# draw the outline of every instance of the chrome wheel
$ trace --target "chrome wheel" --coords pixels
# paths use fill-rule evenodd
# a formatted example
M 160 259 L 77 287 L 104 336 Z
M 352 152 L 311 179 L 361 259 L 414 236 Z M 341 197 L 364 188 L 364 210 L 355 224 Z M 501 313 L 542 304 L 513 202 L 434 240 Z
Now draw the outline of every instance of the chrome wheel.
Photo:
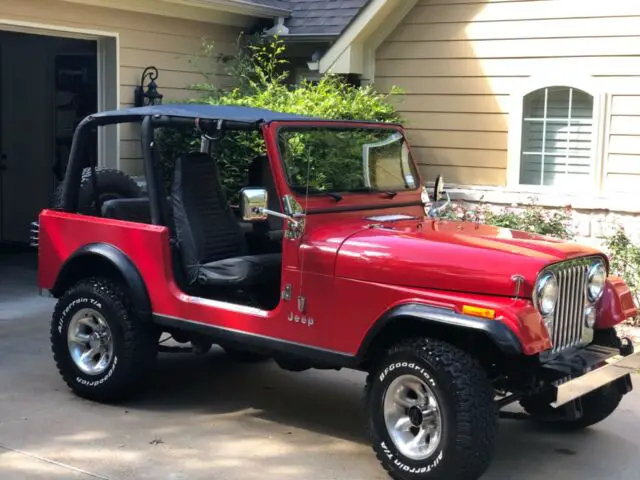
M 413 375 L 407 374 L 398 377 L 390 384 L 384 396 L 383 409 L 386 428 L 394 444 L 403 455 L 410 459 L 418 461 L 426 459 L 435 452 L 440 443 L 442 435 L 442 420 L 441 409 L 436 396 L 431 388 L 421 379 Z
M 104 317 L 94 309 L 86 308 L 77 312 L 70 320 L 67 336 L 68 349 L 75 364 L 83 373 L 90 375 L 98 375 L 104 372 L 109 366 L 112 360 L 114 347 L 111 331 Z

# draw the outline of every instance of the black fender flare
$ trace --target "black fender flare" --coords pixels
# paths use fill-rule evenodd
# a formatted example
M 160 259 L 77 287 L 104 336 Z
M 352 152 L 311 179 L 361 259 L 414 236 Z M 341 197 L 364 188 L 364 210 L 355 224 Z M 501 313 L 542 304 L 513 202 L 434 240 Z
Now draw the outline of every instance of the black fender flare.
M 143 279 L 133 261 L 121 250 L 111 244 L 103 243 L 93 243 L 85 245 L 74 252 L 64 263 L 57 277 L 51 292 L 56 296 L 60 295 L 76 280 L 84 265 L 97 259 L 107 264 L 121 276 L 130 299 L 136 311 L 143 316 L 150 316 L 152 312 L 150 298 Z
M 395 307 L 384 313 L 368 331 L 358 350 L 357 357 L 361 359 L 365 358 L 369 349 L 378 335 L 395 320 L 408 318 L 420 321 L 427 325 L 436 325 L 476 332 L 487 336 L 504 355 L 511 356 L 523 354 L 521 342 L 513 331 L 505 324 L 499 320 L 492 320 L 460 314 L 450 309 L 417 303 L 406 303 Z

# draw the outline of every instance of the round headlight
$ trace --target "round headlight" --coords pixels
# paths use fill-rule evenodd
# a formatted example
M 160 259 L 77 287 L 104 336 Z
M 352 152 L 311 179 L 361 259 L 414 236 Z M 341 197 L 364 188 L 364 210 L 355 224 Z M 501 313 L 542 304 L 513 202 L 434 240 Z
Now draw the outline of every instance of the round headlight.
M 538 309 L 543 316 L 549 316 L 554 312 L 558 297 L 558 286 L 556 278 L 553 273 L 549 272 L 540 277 L 536 285 L 535 291 L 536 303 Z
M 606 270 L 602 262 L 596 262 L 589 268 L 587 278 L 587 294 L 589 302 L 595 302 L 599 300 L 603 294 L 606 278 Z

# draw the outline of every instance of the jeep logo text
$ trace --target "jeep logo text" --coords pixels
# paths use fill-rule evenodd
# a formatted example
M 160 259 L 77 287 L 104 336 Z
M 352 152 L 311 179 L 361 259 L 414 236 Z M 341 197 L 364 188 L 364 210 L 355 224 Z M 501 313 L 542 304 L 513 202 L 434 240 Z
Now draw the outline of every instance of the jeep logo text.
M 311 327 L 314 325 L 315 321 L 312 317 L 308 317 L 305 315 L 295 315 L 291 312 L 288 317 L 288 321 L 290 322 L 299 323 Z

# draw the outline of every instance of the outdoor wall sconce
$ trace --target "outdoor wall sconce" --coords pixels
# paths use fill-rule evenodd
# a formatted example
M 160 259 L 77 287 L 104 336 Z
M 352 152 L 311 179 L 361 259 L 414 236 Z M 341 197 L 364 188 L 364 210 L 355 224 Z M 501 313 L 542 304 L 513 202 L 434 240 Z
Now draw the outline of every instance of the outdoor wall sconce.
M 153 66 L 148 66 L 143 72 L 140 83 L 135 90 L 134 103 L 135 107 L 140 107 L 144 106 L 161 104 L 162 102 L 163 95 L 158 92 L 157 85 L 155 81 L 158 77 L 158 72 L 157 68 Z M 149 80 L 146 93 L 144 89 L 144 82 L 147 77 Z

